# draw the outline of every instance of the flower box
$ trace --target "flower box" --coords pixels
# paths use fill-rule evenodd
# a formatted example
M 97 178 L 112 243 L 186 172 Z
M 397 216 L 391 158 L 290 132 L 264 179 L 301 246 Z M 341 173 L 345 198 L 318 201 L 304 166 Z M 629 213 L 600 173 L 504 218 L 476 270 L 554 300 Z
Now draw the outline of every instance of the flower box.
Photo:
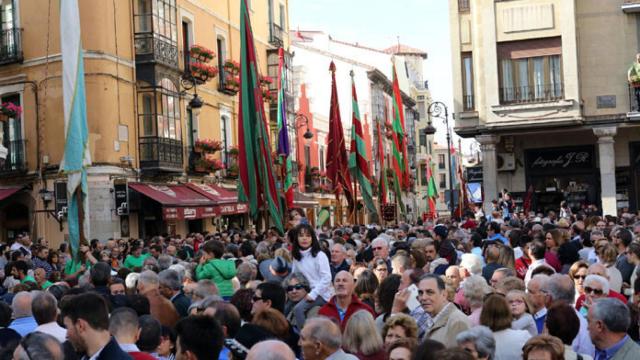
M 219 170 L 224 169 L 225 165 L 220 159 L 204 156 L 197 160 L 196 165 L 195 163 L 195 168 L 197 172 L 214 172 Z
M 267 76 L 261 76 L 260 79 L 260 85 L 267 87 L 273 83 L 273 79 L 271 77 Z
M 226 60 L 224 64 L 224 68 L 226 72 L 232 75 L 238 75 L 240 70 L 240 64 L 237 62 L 233 60 Z
M 200 81 L 204 83 L 217 76 L 218 72 L 218 68 L 216 66 L 212 66 L 197 62 L 190 64 L 190 70 L 193 77 Z
M 238 156 L 239 154 L 239 148 L 236 146 L 232 146 L 227 152 L 229 156 Z
M 192 45 L 189 50 L 189 54 L 191 58 L 202 63 L 206 63 L 209 62 L 215 58 L 215 53 L 211 50 L 203 46 L 199 45 Z
M 22 107 L 13 103 L 9 102 L 5 102 L 0 105 L 0 121 L 6 121 L 10 118 L 16 118 L 20 116 L 22 112 Z
M 205 139 L 197 139 L 194 145 L 194 151 L 198 153 L 214 153 L 222 149 L 222 144 L 219 140 Z

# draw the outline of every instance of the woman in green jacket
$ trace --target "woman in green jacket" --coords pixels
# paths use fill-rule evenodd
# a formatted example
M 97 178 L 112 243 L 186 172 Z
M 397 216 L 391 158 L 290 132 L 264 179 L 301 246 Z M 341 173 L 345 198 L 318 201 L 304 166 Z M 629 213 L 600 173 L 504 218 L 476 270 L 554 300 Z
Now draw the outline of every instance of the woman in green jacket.
M 218 240 L 208 240 L 202 247 L 203 253 L 201 256 L 199 265 L 196 268 L 196 276 L 198 280 L 207 279 L 213 280 L 216 284 L 222 297 L 226 299 L 230 298 L 234 292 L 231 280 L 235 277 L 236 273 L 235 261 L 222 259 L 224 252 L 224 244 Z

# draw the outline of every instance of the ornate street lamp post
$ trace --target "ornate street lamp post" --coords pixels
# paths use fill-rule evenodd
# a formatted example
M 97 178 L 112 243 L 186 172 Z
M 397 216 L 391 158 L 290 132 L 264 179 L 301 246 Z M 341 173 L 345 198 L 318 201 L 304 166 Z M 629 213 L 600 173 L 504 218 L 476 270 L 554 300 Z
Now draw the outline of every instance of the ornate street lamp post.
M 429 121 L 427 126 L 424 130 L 427 135 L 433 135 L 436 131 L 431 122 L 431 118 L 437 118 L 444 121 L 446 128 L 447 151 L 447 155 L 449 174 L 448 173 L 449 183 L 449 208 L 452 218 L 454 213 L 453 179 L 452 177 L 451 160 L 451 137 L 448 119 L 448 108 L 444 103 L 437 101 L 431 103 L 427 111 L 429 115 Z

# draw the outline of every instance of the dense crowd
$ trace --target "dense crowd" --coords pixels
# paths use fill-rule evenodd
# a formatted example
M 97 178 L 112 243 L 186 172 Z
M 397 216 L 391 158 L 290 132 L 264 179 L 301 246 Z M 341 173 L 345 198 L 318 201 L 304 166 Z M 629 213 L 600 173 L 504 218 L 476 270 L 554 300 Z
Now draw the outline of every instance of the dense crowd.
M 32 240 L 28 233 L 19 235 L 14 243 L 1 245 L 0 268 L 0 359 L 283 359 L 381 359 L 400 360 L 423 359 L 547 359 L 640 359 L 640 238 L 640 218 L 630 213 L 603 217 L 592 211 L 549 213 L 514 213 L 498 205 L 487 217 L 479 209 L 468 211 L 462 219 L 447 219 L 381 226 L 377 224 L 313 228 L 297 209 L 290 212 L 287 232 L 231 229 L 214 233 L 194 233 L 184 237 L 166 235 L 143 239 L 93 239 L 72 258 L 65 243 L 53 250 L 45 239 Z

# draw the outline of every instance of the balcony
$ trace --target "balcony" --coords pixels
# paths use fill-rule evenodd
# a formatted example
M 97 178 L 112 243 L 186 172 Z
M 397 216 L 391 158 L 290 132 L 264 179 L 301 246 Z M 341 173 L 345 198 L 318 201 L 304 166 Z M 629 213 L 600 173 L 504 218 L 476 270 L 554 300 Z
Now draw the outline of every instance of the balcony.
M 563 91 L 563 83 L 558 83 L 556 84 L 543 84 L 539 85 L 504 88 L 500 88 L 500 102 L 502 105 L 509 104 L 523 104 L 547 102 L 562 100 L 564 96 Z
M 461 12 L 469 12 L 470 10 L 470 1 L 468 0 L 458 0 L 458 11 Z
M 26 172 L 28 168 L 27 169 L 26 156 L 26 140 L 16 140 L 14 141 L 5 141 L 3 145 L 8 149 L 8 153 L 5 162 L 0 167 L 0 174 L 6 175 L 11 174 Z
M 140 168 L 144 171 L 169 172 L 183 172 L 183 148 L 182 141 L 167 138 L 155 137 L 139 137 L 140 155 Z
M 624 2 L 621 6 L 622 11 L 625 13 L 636 13 L 640 12 L 640 0 L 624 0 Z
M 282 47 L 284 43 L 283 40 L 283 29 L 278 25 L 274 23 L 272 23 L 270 29 L 270 36 L 269 43 L 274 46 L 278 48 L 278 47 Z
M 225 94 L 232 96 L 236 95 L 239 91 L 239 77 L 235 77 L 232 73 L 229 73 L 224 67 L 219 69 L 219 75 L 218 91 Z
M 627 115 L 631 120 L 640 120 L 640 86 L 636 87 L 630 84 L 628 85 L 629 101 L 629 111 Z
M 23 58 L 22 48 L 21 43 L 21 37 L 22 29 L 18 28 L 13 28 L 0 31 L 0 65 L 5 64 L 20 62 L 22 62 Z
M 154 32 L 150 24 L 152 23 L 153 17 L 151 14 L 134 15 L 136 26 L 134 36 L 136 62 L 141 64 L 146 63 L 158 63 L 174 69 L 178 69 L 178 50 L 177 43 L 170 38 Z

